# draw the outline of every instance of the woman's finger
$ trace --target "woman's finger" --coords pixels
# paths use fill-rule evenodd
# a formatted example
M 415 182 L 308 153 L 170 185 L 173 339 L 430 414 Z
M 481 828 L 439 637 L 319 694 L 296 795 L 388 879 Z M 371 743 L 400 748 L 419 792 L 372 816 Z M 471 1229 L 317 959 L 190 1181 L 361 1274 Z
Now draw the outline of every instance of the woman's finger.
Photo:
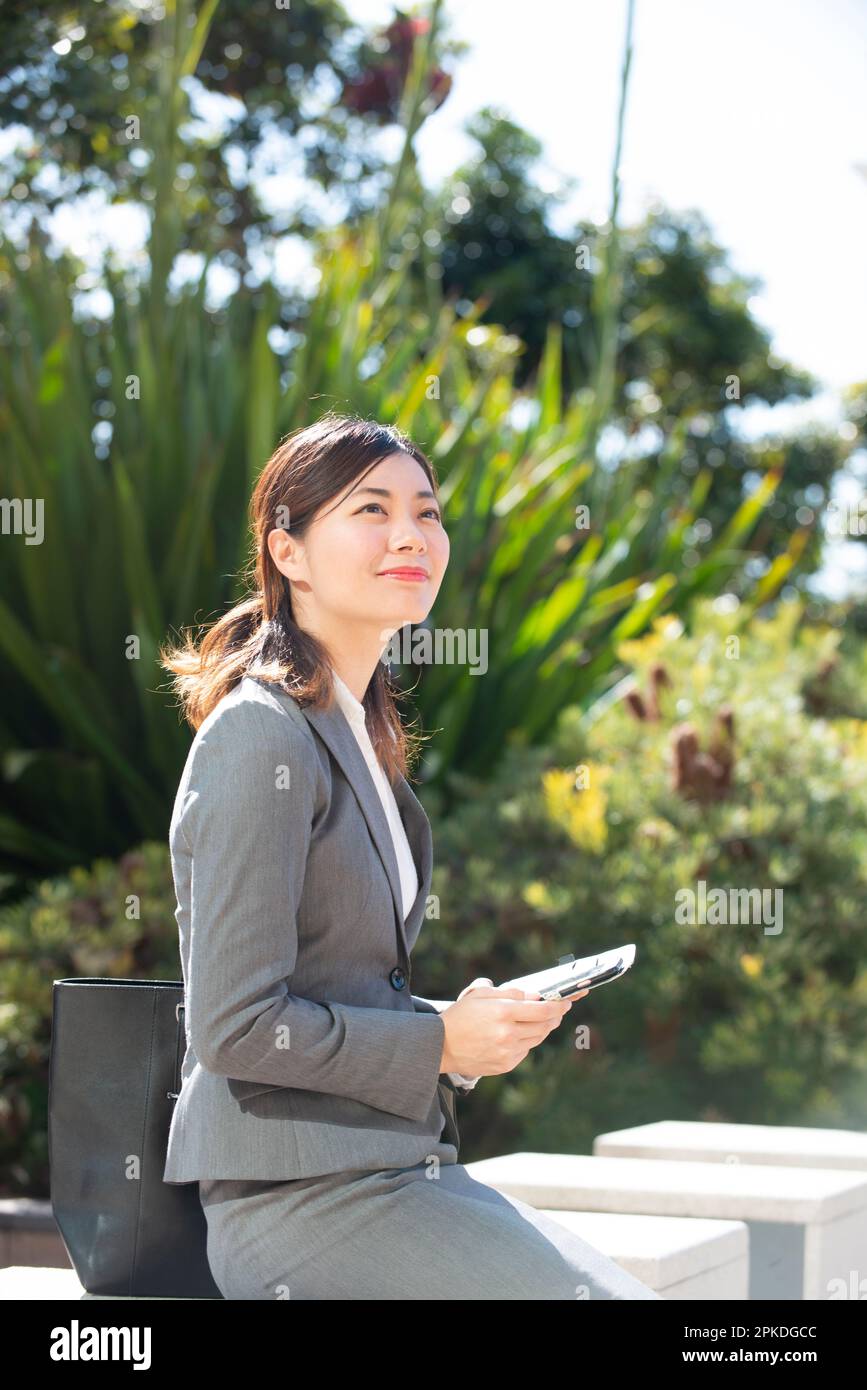
M 463 989 L 457 999 L 462 998 L 473 990 L 479 988 L 494 988 L 493 983 L 490 979 L 479 977 L 472 981 L 468 986 Z

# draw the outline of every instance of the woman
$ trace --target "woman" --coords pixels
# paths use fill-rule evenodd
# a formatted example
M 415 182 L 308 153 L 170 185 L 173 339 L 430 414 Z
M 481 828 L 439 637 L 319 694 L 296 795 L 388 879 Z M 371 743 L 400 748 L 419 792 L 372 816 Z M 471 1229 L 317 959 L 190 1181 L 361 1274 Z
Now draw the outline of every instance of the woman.
M 430 822 L 405 777 L 408 746 L 381 655 L 395 631 L 428 617 L 450 554 L 431 464 L 419 448 L 394 428 L 331 413 L 282 441 L 258 479 L 250 506 L 255 542 L 255 590 L 211 627 L 198 649 L 191 643 L 162 654 L 196 732 L 176 796 L 170 839 L 185 990 L 187 1046 L 163 1175 L 168 1183 L 197 1181 L 207 1222 L 208 1258 L 218 1288 L 228 1299 L 639 1299 L 659 1296 L 555 1221 L 471 1178 L 459 1160 L 453 1092 L 512 1069 L 559 1024 L 570 1005 L 475 980 L 455 1002 L 428 1001 L 410 991 L 411 952 L 419 933 L 432 875 Z

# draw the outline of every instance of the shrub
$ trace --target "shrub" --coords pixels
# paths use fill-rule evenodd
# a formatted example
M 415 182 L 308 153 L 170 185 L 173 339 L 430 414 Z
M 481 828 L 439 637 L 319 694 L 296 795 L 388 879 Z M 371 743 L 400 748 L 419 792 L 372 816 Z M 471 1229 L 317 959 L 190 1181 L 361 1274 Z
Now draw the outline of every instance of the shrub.
M 579 956 L 634 941 L 639 950 L 628 976 L 579 1002 L 558 1030 L 510 1076 L 489 1079 L 462 1108 L 462 1135 L 491 1153 L 497 1145 L 587 1151 L 601 1130 L 668 1118 L 859 1126 L 867 1120 L 864 1080 L 867 1033 L 867 924 L 862 906 L 867 877 L 867 722 L 810 714 L 823 668 L 840 665 L 837 632 L 800 627 L 801 605 L 782 604 L 774 618 L 744 626 L 723 602 L 698 604 L 691 636 L 673 619 L 658 619 L 650 636 L 619 648 L 633 672 L 612 697 L 583 718 L 575 707 L 563 712 L 546 750 L 511 747 L 491 784 L 460 778 L 461 804 L 447 825 L 437 826 L 434 890 L 443 906 L 444 926 L 423 932 L 413 986 L 417 992 L 450 998 L 477 974 L 498 982 L 548 965 L 570 950 Z M 718 889 L 761 890 L 764 916 L 683 921 L 684 889 L 697 893 Z M 590 1025 L 586 1049 L 575 1030 Z M 844 671 L 837 688 L 851 689 Z

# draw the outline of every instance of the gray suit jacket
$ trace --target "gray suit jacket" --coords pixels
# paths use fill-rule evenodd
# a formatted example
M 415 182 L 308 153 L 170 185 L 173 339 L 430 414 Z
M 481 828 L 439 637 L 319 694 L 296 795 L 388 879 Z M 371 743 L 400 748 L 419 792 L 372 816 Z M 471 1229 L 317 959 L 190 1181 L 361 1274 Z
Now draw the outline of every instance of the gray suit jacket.
M 432 840 L 429 820 L 405 777 L 394 791 L 420 876 L 418 895 L 404 923 L 398 867 L 388 822 L 362 752 L 337 702 L 325 711 L 302 709 L 292 697 L 248 675 L 216 706 L 195 734 L 177 792 L 169 836 L 185 996 L 186 1052 L 170 1132 L 163 1180 L 176 1183 L 219 1178 L 274 1180 L 420 1163 L 447 1144 L 458 1150 L 454 1084 L 440 1070 L 445 1027 L 434 1003 L 411 993 L 411 951 L 419 934 L 431 881 Z

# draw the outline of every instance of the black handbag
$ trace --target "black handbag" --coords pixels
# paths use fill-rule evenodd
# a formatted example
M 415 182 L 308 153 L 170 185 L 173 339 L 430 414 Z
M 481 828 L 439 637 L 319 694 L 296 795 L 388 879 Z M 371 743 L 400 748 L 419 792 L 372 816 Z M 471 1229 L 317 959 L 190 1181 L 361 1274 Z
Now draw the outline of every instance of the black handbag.
M 181 1068 L 186 1047 L 182 982 L 76 977 L 54 981 L 49 1071 L 48 1136 L 51 1206 L 69 1258 L 83 1287 L 89 1294 L 152 1298 L 223 1298 L 211 1275 L 206 1253 L 207 1227 L 197 1183 L 173 1184 L 163 1182 L 169 1128 L 181 1081 Z

